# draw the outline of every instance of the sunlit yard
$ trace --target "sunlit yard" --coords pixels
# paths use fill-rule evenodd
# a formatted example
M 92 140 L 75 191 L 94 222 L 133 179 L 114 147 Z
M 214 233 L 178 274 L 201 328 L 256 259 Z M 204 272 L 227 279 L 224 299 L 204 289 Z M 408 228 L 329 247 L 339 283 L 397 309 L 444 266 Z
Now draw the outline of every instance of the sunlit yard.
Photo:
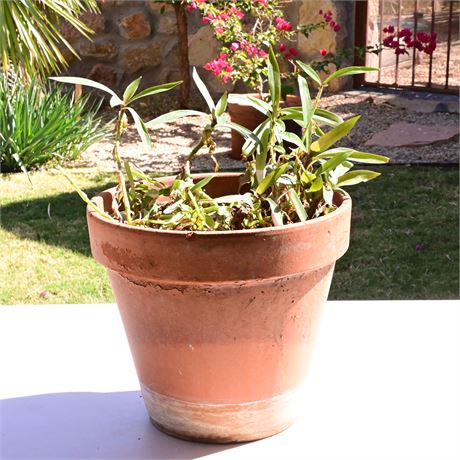
M 458 250 L 458 167 L 381 166 L 382 176 L 367 184 L 357 186 L 350 190 L 354 201 L 351 244 L 348 253 L 338 261 L 330 295 L 331 299 L 446 299 L 458 298 L 459 275 Z M 31 173 L 32 187 L 24 174 L 3 175 L 0 184 L 1 223 L 0 240 L 2 251 L 0 258 L 0 300 L 1 304 L 66 303 L 87 303 L 112 302 L 113 298 L 105 270 L 91 258 L 85 218 L 85 206 L 64 177 L 58 173 L 42 172 Z M 110 185 L 113 177 L 105 173 L 96 174 L 89 172 L 71 173 L 90 196 Z

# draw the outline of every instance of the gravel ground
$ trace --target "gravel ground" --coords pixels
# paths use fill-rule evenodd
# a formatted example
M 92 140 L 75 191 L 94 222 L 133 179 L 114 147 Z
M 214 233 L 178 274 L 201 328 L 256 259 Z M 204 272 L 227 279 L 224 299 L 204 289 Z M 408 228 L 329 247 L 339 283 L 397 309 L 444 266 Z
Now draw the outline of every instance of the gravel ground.
M 341 144 L 360 150 L 389 155 L 392 163 L 429 163 L 446 164 L 459 163 L 459 150 L 458 139 L 446 143 L 425 146 L 392 148 L 372 147 L 365 146 L 365 142 L 374 134 L 387 128 L 392 124 L 399 121 L 429 125 L 459 125 L 459 114 L 443 113 L 422 113 L 411 111 L 385 103 L 375 103 L 371 96 L 344 93 L 323 98 L 321 106 L 333 111 L 346 118 L 359 114 L 363 115 L 352 132 Z M 194 116 L 165 125 L 159 126 L 152 134 L 154 146 L 150 152 L 139 142 L 134 128 L 129 129 L 122 145 L 121 152 L 124 157 L 145 171 L 169 172 L 178 171 L 189 151 L 199 138 L 201 128 L 207 123 L 207 116 Z M 78 162 L 73 164 L 77 167 L 97 167 L 104 170 L 113 170 L 111 158 L 111 146 L 109 142 L 101 142 L 91 147 Z M 221 170 L 233 170 L 242 169 L 242 162 L 231 159 L 228 155 L 230 144 L 230 133 L 228 129 L 221 129 L 215 137 L 217 144 L 216 157 Z M 193 164 L 194 171 L 212 170 L 213 164 L 204 148 L 197 156 Z

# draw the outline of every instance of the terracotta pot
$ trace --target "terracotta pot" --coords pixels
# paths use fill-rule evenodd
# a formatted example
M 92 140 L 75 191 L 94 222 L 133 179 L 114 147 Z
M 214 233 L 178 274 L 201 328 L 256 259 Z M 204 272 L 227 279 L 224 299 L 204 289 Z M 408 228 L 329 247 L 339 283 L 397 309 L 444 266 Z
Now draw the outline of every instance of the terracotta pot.
M 241 99 L 235 100 L 230 94 L 228 102 L 228 110 L 232 122 L 239 124 L 251 130 L 252 131 L 263 122 L 266 118 L 263 113 L 262 113 L 253 107 L 244 103 Z M 245 142 L 243 137 L 234 130 L 231 130 L 231 150 L 229 156 L 237 160 L 242 160 L 242 148 Z M 300 105 L 301 103 L 299 96 L 291 95 L 287 95 L 286 101 L 282 102 L 281 106 L 293 106 Z M 298 124 L 291 120 L 286 120 L 286 126 L 287 130 L 301 136 L 301 129 Z M 259 98 L 258 93 L 251 93 L 246 95 Z
M 347 194 L 334 196 L 339 209 L 329 215 L 303 223 L 264 229 L 234 231 L 188 232 L 137 228 L 107 221 L 88 208 L 87 215 L 93 257 L 107 268 L 128 338 L 148 413 L 154 425 L 164 432 L 186 439 L 214 442 L 237 442 L 263 438 L 284 430 L 293 422 L 296 410 L 296 395 L 307 371 L 321 309 L 327 298 L 335 261 L 345 253 L 349 243 L 351 200 Z M 219 174 L 207 187 L 207 192 L 214 196 L 237 192 L 240 174 Z M 114 189 L 95 197 L 94 202 L 109 212 Z

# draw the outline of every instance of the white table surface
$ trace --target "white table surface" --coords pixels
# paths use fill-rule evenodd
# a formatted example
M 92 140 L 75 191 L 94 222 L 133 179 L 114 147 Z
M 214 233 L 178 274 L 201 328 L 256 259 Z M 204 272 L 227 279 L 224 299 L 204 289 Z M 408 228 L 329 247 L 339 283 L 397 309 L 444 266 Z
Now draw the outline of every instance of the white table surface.
M 460 460 L 460 306 L 458 301 L 356 301 L 352 302 L 329 302 L 324 313 L 311 372 L 303 393 L 303 414 L 293 427 L 278 435 L 261 441 L 237 445 L 209 445 L 182 441 L 160 433 L 149 423 L 145 410 L 116 305 L 0 306 L 0 367 L 1 431 L 0 458 L 43 459 L 211 459 L 406 460 Z

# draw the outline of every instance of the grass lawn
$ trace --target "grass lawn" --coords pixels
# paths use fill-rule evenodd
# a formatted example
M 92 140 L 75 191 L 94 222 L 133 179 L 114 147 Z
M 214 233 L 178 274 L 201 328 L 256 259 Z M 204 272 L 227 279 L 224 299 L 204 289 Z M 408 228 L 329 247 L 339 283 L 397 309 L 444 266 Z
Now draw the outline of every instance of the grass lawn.
M 451 299 L 459 297 L 459 246 L 458 167 L 440 167 L 392 166 L 386 165 L 378 168 L 384 174 L 375 181 L 350 188 L 354 201 L 351 245 L 347 254 L 338 262 L 330 296 L 331 299 Z M 1 227 L 0 234 L 1 253 L 0 258 L 0 304 L 35 303 L 69 303 L 112 302 L 113 298 L 105 271 L 91 258 L 83 203 L 62 175 L 44 171 L 31 174 L 33 188 L 22 174 L 2 176 L 0 180 Z M 76 180 L 90 195 L 108 186 L 113 177 L 102 173 L 97 176 L 71 171 Z

